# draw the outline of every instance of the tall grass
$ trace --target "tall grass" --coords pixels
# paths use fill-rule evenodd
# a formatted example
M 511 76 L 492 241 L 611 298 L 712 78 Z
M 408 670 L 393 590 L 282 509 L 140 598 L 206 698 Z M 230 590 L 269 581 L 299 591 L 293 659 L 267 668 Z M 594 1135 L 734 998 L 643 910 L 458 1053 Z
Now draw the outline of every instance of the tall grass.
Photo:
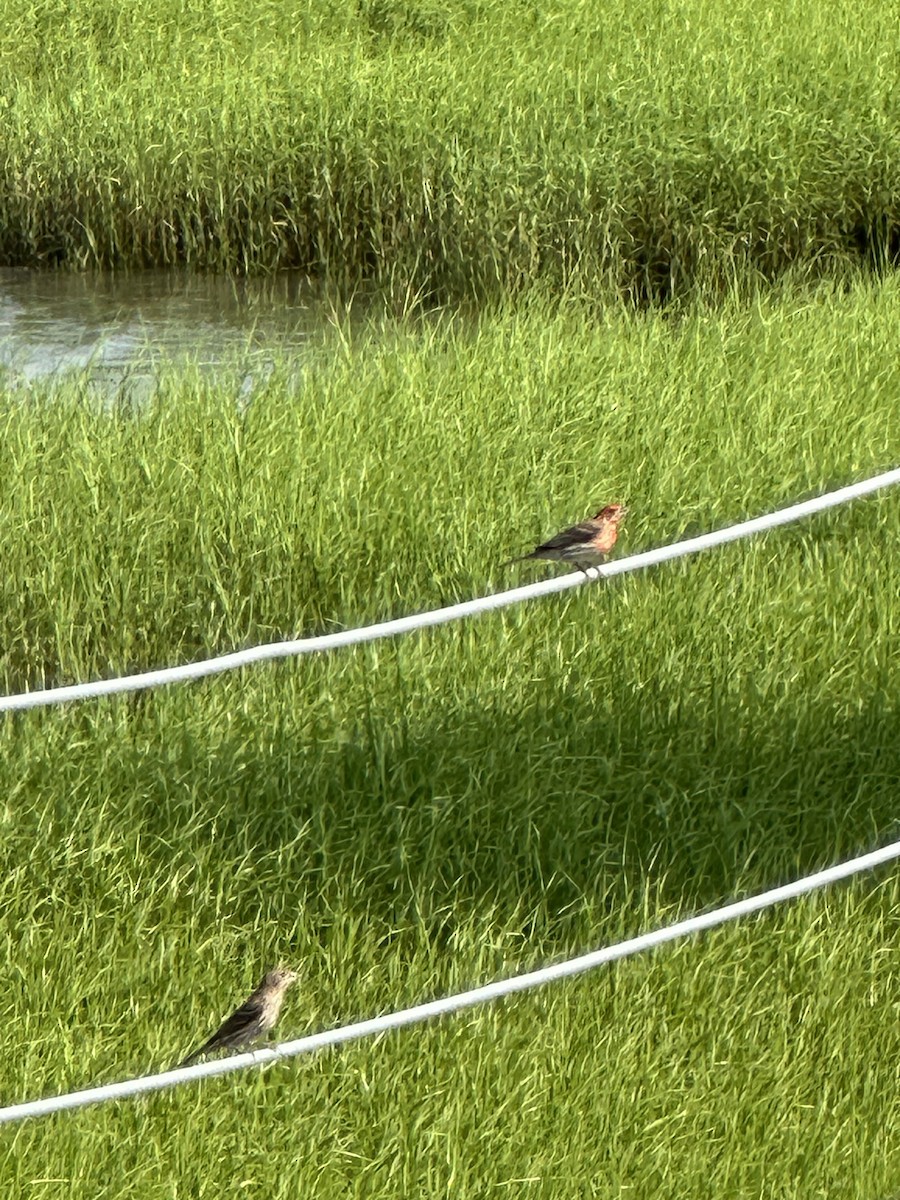
M 814 268 L 850 257 L 878 264 L 896 257 L 900 225 L 898 75 L 897 4 L 795 3 L 766 10 L 748 0 L 717 10 L 693 0 L 608 7 L 572 0 L 502 5 L 459 0 L 369 0 L 360 4 L 163 3 L 127 16 L 101 1 L 32 3 L 6 0 L 0 6 L 0 73 L 4 142 L 0 180 L 0 258 L 7 263 L 140 266 L 185 262 L 204 268 L 255 271 L 297 266 L 329 277 L 344 291 L 375 283 L 405 307 L 422 296 L 456 298 L 516 288 L 540 275 L 556 284 L 614 287 L 637 301 L 670 297 L 696 286 L 719 290 L 749 265 L 768 279 L 799 262 Z
M 891 492 L 717 553 L 506 613 L 343 654 L 266 666 L 195 685 L 5 718 L 0 736 L 3 1101 L 124 1077 L 176 1062 L 277 958 L 302 966 L 280 1030 L 286 1036 L 382 1011 L 618 938 L 744 891 L 764 887 L 896 835 L 899 758 L 894 663 L 900 644 L 896 597 L 897 495 Z M 336 332 L 298 379 L 276 371 L 246 406 L 207 378 L 173 375 L 154 405 L 108 411 L 85 387 L 5 397 L 2 408 L 0 632 L 5 689 L 176 661 L 266 637 L 332 627 L 440 603 L 529 575 L 496 564 L 608 498 L 631 502 L 626 552 L 758 512 L 897 462 L 900 376 L 894 345 L 900 288 L 777 293 L 752 305 L 641 319 L 542 301 L 416 331 Z M 483 1011 L 308 1061 L 0 1131 L 4 1193 L 102 1197 L 423 1195 L 886 1196 L 897 1191 L 897 882 L 886 872 L 776 913 Z

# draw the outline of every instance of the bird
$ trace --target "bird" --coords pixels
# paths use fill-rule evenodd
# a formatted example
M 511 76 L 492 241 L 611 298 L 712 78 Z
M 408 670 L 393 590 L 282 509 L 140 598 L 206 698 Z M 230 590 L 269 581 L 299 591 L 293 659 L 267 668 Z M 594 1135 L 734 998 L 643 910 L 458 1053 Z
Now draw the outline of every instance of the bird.
M 618 538 L 618 526 L 629 511 L 624 505 L 612 504 L 604 507 L 592 517 L 559 532 L 527 554 L 511 560 L 512 563 L 533 559 L 544 559 L 572 563 L 584 570 L 589 566 L 600 565 L 613 548 Z
M 299 976 L 293 969 L 278 967 L 267 972 L 259 985 L 236 1011 L 225 1020 L 204 1044 L 190 1054 L 178 1064 L 178 1069 L 188 1066 L 202 1056 L 218 1049 L 236 1049 L 249 1045 L 270 1031 L 277 1022 L 286 990 Z

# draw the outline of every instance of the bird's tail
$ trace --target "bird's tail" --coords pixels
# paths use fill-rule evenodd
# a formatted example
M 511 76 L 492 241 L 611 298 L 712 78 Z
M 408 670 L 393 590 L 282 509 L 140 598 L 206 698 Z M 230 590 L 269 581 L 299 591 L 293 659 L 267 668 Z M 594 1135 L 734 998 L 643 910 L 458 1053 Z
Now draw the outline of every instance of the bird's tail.
M 198 1060 L 203 1052 L 200 1048 L 191 1053 L 174 1067 L 171 1069 L 181 1069 L 191 1065 Z

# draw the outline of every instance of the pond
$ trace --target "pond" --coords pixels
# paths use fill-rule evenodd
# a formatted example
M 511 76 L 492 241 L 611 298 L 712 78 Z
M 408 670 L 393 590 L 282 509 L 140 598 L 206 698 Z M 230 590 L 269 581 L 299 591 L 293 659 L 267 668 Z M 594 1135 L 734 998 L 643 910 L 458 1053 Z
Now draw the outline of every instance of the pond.
M 206 369 L 237 363 L 254 379 L 265 375 L 274 358 L 301 352 L 311 336 L 323 327 L 329 311 L 318 289 L 300 274 L 284 274 L 264 279 L 248 280 L 170 270 L 81 274 L 0 268 L 0 375 L 10 387 L 77 371 L 105 388 L 152 390 L 155 372 L 162 363 L 195 363 Z

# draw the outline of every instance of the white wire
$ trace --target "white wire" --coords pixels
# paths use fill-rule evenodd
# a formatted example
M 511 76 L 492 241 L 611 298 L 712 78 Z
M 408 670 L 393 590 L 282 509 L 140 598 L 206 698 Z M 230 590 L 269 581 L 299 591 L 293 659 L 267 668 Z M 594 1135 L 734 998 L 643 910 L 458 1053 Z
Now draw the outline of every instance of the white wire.
M 683 936 L 697 933 L 762 910 L 900 857 L 900 840 L 879 849 L 754 896 L 601 949 L 515 977 L 505 979 L 458 994 L 252 1052 L 58 1096 L 0 1108 L 0 1124 L 167 1088 L 191 1080 L 228 1073 L 247 1067 L 308 1053 L 397 1029 L 559 980 L 658 946 Z
M 579 571 L 427 612 L 337 633 L 266 644 L 198 662 L 121 677 L 0 697 L 0 712 L 27 709 L 197 679 L 268 660 L 329 650 L 389 637 L 430 626 L 434 626 L 572 588 L 591 580 L 627 573 L 698 552 L 783 525 L 900 482 L 900 467 L 826 494 L 738 524 L 589 569 L 587 574 Z

